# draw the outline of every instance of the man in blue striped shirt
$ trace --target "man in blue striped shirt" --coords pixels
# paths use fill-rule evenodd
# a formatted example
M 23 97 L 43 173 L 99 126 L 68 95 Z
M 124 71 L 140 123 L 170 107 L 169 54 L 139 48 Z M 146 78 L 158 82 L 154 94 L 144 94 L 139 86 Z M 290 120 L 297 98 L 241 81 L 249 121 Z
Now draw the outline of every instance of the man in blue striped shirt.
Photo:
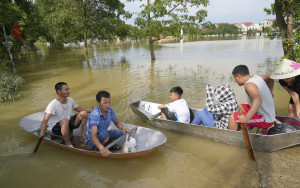
M 85 143 L 90 150 L 99 149 L 101 155 L 106 156 L 110 155 L 112 153 L 104 146 L 121 136 L 127 132 L 130 133 L 130 131 L 123 126 L 118 120 L 113 110 L 110 106 L 111 100 L 110 94 L 106 91 L 100 91 L 96 96 L 97 103 L 97 107 L 91 112 L 88 118 L 86 138 Z M 112 130 L 107 130 L 112 120 L 113 122 L 118 129 Z M 120 146 L 114 144 L 115 149 L 120 149 Z

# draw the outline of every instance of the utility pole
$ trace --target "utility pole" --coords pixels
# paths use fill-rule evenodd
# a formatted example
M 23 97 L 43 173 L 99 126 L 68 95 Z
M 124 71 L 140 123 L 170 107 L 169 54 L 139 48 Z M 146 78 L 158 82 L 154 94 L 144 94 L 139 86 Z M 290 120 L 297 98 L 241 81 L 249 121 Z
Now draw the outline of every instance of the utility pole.
M 5 28 L 3 24 L 3 29 L 5 40 L 5 42 L 1 42 L 6 46 L 9 53 L 9 55 L 14 69 L 14 65 L 13 58 L 12 54 L 10 50 L 12 47 L 13 43 L 9 41 L 8 40 L 6 34 Z

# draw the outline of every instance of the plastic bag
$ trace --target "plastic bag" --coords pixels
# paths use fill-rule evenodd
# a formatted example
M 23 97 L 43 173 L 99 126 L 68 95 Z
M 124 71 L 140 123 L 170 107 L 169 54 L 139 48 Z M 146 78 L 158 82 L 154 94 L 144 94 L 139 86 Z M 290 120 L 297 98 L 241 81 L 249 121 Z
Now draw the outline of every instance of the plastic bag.
M 129 153 L 136 152 L 136 140 L 134 138 L 127 134 L 126 137 L 126 139 L 123 145 L 123 153 Z

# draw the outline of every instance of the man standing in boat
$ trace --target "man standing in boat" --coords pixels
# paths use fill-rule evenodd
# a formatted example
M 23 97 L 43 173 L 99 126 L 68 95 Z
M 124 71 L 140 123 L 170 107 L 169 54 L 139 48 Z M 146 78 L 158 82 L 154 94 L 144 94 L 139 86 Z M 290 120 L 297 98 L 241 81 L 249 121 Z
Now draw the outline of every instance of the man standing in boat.
M 97 106 L 91 113 L 88 118 L 86 138 L 85 143 L 90 150 L 99 149 L 101 155 L 106 156 L 110 155 L 111 153 L 105 146 L 114 140 L 126 133 L 130 133 L 130 131 L 121 124 L 118 120 L 112 108 L 110 107 L 111 101 L 110 93 L 106 91 L 100 91 L 96 96 Z M 118 129 L 112 130 L 108 130 L 111 120 Z M 112 148 L 116 150 L 120 149 L 120 146 L 115 144 Z
M 239 107 L 242 112 L 240 116 L 238 112 L 232 114 L 229 119 L 229 129 L 234 130 L 238 130 L 238 123 L 244 123 L 248 126 L 255 127 L 259 127 L 265 130 L 272 126 L 275 120 L 275 107 L 272 93 L 273 89 L 274 81 L 268 76 L 260 76 L 256 75 L 252 76 L 250 75 L 248 67 L 244 65 L 237 65 L 232 72 L 235 81 L 241 86 L 245 85 L 244 86 L 248 99 L 250 105 L 244 104 L 240 105 Z
M 81 124 L 81 136 L 79 140 L 84 141 L 86 137 L 86 128 L 88 116 L 87 113 L 91 112 L 92 109 L 86 110 L 77 105 L 75 101 L 70 97 L 69 98 L 70 93 L 70 89 L 66 82 L 60 82 L 55 85 L 55 89 L 57 94 L 57 97 L 49 103 L 45 111 L 45 115 L 41 124 L 41 128 L 40 137 L 44 136 L 48 127 L 55 135 L 62 135 L 63 138 L 66 145 L 70 147 L 74 147 L 73 146 L 70 140 L 70 132 L 74 129 L 78 128 Z M 78 114 L 72 115 L 72 110 L 79 112 Z

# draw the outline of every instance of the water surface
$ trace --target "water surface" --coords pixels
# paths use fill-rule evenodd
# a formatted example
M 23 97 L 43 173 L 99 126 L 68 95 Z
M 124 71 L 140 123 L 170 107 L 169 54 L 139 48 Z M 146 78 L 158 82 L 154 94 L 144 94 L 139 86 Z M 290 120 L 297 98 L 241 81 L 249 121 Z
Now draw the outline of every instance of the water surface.
M 237 40 L 223 40 L 165 43 L 156 46 L 155 53 L 157 59 L 154 63 L 150 61 L 147 41 L 114 43 L 103 43 L 90 47 L 88 60 L 84 57 L 82 48 L 70 47 L 64 50 L 56 50 L 43 46 L 38 46 L 38 51 L 28 51 L 21 56 L 22 61 L 16 65 L 17 71 L 24 76 L 26 82 L 24 86 L 25 94 L 24 98 L 16 102 L 0 104 L 1 119 L 0 124 L 0 187 L 139 187 L 233 187 L 256 186 L 260 178 L 257 173 L 257 165 L 249 160 L 246 149 L 231 146 L 195 137 L 155 128 L 166 134 L 168 139 L 167 143 L 146 157 L 126 160 L 110 160 L 87 156 L 63 150 L 48 144 L 42 143 L 38 152 L 34 155 L 30 154 L 33 150 L 37 140 L 19 127 L 18 122 L 22 117 L 38 111 L 43 111 L 51 100 L 56 97 L 54 86 L 59 81 L 67 82 L 71 89 L 71 96 L 82 108 L 89 108 L 96 105 L 95 94 L 102 89 L 110 92 L 112 97 L 112 107 L 120 121 L 146 127 L 153 128 L 142 121 L 131 111 L 129 104 L 136 101 L 141 100 L 163 103 L 169 103 L 169 89 L 178 85 L 182 87 L 184 91 L 183 95 L 190 107 L 201 108 L 205 105 L 205 84 L 217 85 L 225 83 L 229 83 L 235 91 L 239 103 L 247 103 L 244 90 L 236 84 L 231 75 L 232 68 L 240 64 L 246 64 L 252 74 L 271 74 L 274 64 L 283 55 L 281 41 L 259 37 L 254 39 L 241 38 Z M 274 90 L 277 114 L 287 115 L 288 94 L 280 87 L 276 80 Z

